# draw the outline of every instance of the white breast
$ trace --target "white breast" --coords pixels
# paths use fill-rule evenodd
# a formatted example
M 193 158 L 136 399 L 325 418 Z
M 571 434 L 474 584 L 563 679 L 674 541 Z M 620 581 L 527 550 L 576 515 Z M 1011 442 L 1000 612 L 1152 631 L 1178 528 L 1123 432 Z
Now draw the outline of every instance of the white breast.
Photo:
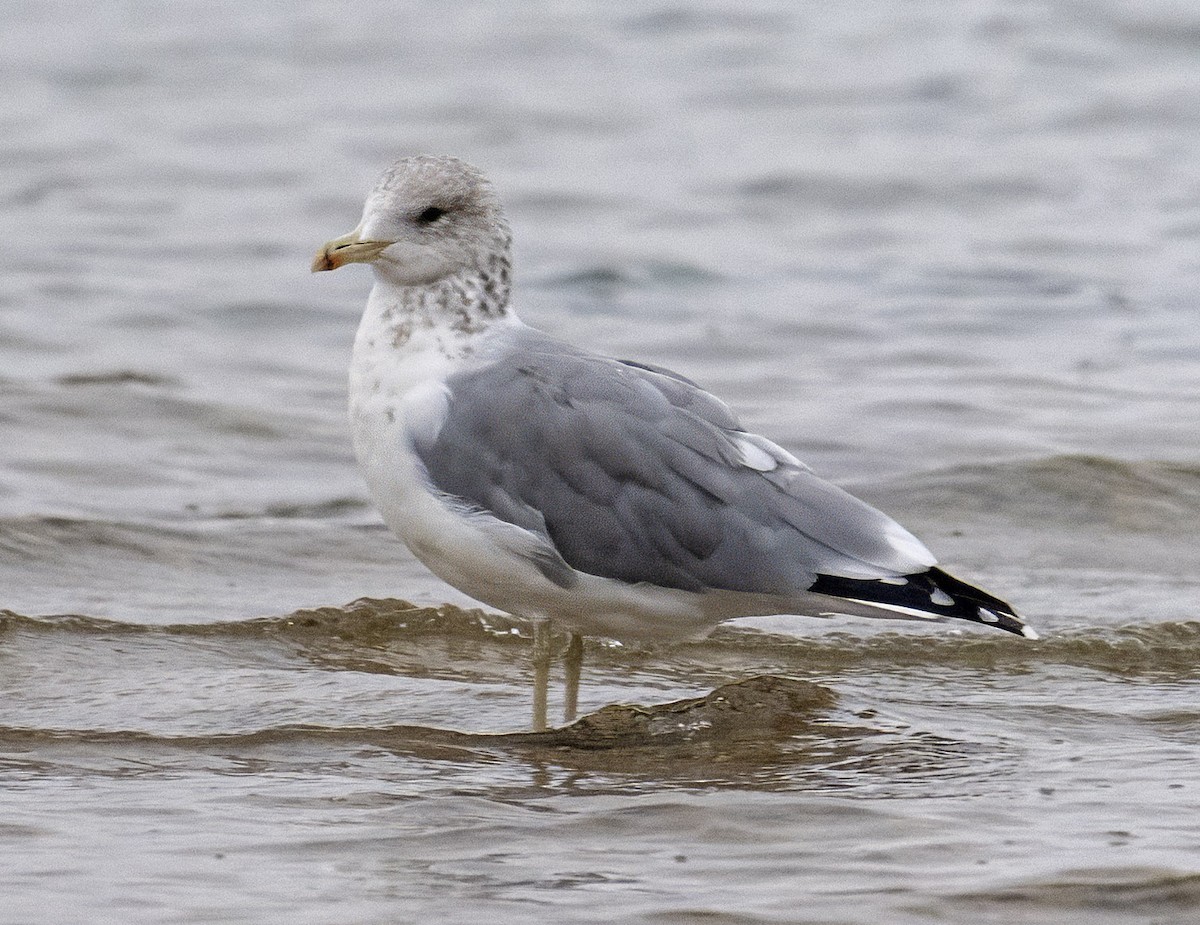
M 445 417 L 451 396 L 445 380 L 485 347 L 486 333 L 467 335 L 440 327 L 397 320 L 398 314 L 386 288 L 375 287 L 356 337 L 350 371 L 349 412 L 354 448 L 372 496 L 385 522 L 426 566 L 445 581 L 476 599 L 513 612 L 540 586 L 550 584 L 532 564 L 517 557 L 497 543 L 483 518 L 465 517 L 433 493 L 412 444 L 413 438 L 434 439 Z
M 396 320 L 396 310 L 378 285 L 372 293 L 356 336 L 349 376 L 349 415 L 354 448 L 372 496 L 389 526 L 407 541 L 420 526 L 412 513 L 431 496 L 419 463 L 411 448 L 412 434 L 434 437 L 445 415 L 449 394 L 445 381 L 455 370 L 456 360 L 437 330 L 426 325 L 410 330 L 407 322 Z

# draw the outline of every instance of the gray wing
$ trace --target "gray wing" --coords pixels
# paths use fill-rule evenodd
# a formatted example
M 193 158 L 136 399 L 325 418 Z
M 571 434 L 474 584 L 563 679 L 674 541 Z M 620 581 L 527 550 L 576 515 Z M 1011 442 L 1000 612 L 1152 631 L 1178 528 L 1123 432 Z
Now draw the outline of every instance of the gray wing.
M 769 441 L 740 430 L 728 407 L 690 381 L 667 370 L 585 354 L 547 339 L 450 378 L 447 412 L 440 427 L 412 438 L 433 487 L 452 499 L 544 538 L 571 568 L 602 577 L 696 591 L 715 589 L 787 595 L 809 589 L 818 574 L 875 579 L 925 570 L 934 560 L 918 541 L 883 514 L 819 478 Z

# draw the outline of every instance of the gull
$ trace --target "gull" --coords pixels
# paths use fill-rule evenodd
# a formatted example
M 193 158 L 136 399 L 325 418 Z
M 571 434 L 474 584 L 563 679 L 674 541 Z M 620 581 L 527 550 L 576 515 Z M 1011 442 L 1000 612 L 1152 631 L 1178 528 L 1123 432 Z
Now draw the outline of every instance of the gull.
M 376 276 L 354 343 L 349 379 L 349 413 L 354 449 L 371 495 L 386 523 L 431 572 L 476 600 L 534 623 L 534 729 L 545 729 L 552 623 L 567 628 L 565 720 L 575 719 L 584 635 L 651 643 L 699 637 L 731 618 L 776 614 L 843 615 L 935 620 L 958 618 L 1037 638 L 1009 604 L 944 572 L 920 540 L 886 515 L 818 476 L 785 448 L 741 427 L 729 407 L 691 380 L 660 365 L 606 357 L 550 336 L 519 321 L 511 305 L 511 232 L 493 187 L 479 170 L 452 156 L 403 157 L 384 173 L 368 196 L 357 228 L 323 246 L 311 266 L 315 272 L 368 263 Z

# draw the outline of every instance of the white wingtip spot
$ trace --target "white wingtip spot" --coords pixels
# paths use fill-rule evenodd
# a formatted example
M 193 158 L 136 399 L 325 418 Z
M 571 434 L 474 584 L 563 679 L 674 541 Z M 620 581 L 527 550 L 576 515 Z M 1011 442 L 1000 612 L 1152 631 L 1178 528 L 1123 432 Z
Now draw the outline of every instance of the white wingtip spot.
M 948 594 L 939 588 L 935 588 L 930 594 L 931 603 L 938 606 L 949 606 L 954 604 L 954 599 Z M 983 613 L 982 608 L 980 613 Z
M 1040 638 L 1038 634 L 1029 626 L 1022 626 L 1021 633 L 1024 637 L 1033 640 L 1039 640 Z

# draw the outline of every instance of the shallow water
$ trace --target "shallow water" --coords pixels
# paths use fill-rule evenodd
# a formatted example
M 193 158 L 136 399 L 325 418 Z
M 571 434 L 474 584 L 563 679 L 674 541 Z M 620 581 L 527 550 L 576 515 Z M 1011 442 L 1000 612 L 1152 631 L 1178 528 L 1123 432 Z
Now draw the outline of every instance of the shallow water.
M 9 4 L 0 38 L 0 199 L 7 217 L 0 329 L 0 922 L 306 922 L 1183 922 L 1200 908 L 1199 664 L 1200 278 L 1200 17 L 1186 4 L 865 3 L 844 9 L 712 2 L 683 7 L 610 4 L 538 9 L 485 4 L 315 5 Z M 529 733 L 528 627 L 482 610 L 429 576 L 377 522 L 351 458 L 344 419 L 345 369 L 367 273 L 307 274 L 312 251 L 356 222 L 365 189 L 396 155 L 418 151 L 456 153 L 488 169 L 508 205 L 518 244 L 517 303 L 524 320 L 606 351 L 674 367 L 714 389 L 757 428 L 908 525 L 956 572 L 1015 602 L 1045 637 L 1037 643 L 966 627 L 764 618 L 722 628 L 707 641 L 654 651 L 588 641 L 579 726 L 538 736 Z

